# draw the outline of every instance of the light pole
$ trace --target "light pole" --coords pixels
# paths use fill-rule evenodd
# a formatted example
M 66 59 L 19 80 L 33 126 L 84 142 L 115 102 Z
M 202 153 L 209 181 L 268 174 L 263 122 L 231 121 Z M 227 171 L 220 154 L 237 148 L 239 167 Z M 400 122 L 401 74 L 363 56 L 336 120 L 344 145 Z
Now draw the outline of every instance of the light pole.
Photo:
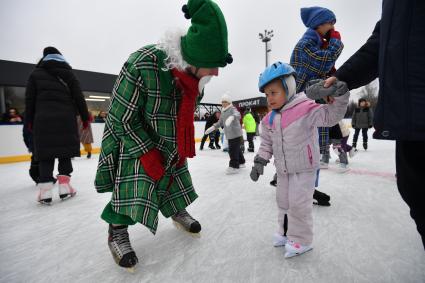
M 268 54 L 271 50 L 271 45 L 269 49 L 269 42 L 273 36 L 273 30 L 264 30 L 264 35 L 263 33 L 259 33 L 259 37 L 261 41 L 265 43 L 265 59 L 266 69 L 268 66 Z

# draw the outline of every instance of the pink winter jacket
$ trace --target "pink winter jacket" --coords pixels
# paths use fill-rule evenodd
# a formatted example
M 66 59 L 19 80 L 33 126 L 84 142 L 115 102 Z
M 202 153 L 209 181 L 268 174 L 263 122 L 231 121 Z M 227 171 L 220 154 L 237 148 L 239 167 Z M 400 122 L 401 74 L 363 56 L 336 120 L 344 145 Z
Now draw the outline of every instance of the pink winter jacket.
M 349 97 L 349 93 L 335 98 L 334 104 L 317 104 L 308 98 L 301 91 L 291 102 L 286 105 L 276 114 L 271 124 L 269 123 L 271 111 L 264 117 L 261 124 L 262 129 L 261 136 L 261 144 L 258 153 L 259 156 L 266 160 L 270 160 L 274 155 L 274 162 L 278 173 L 283 174 L 312 171 L 318 169 L 320 156 L 318 139 L 318 131 L 317 127 L 322 126 L 330 127 L 338 123 L 343 117 L 346 111 Z

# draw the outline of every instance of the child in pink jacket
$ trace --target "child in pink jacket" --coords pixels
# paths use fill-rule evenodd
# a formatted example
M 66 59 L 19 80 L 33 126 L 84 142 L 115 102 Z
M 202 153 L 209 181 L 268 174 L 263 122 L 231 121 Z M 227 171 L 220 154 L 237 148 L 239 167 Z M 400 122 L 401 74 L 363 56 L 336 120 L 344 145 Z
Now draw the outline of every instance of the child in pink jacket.
M 295 70 L 288 64 L 277 62 L 269 67 L 260 75 L 259 84 L 259 90 L 266 94 L 268 104 L 272 110 L 262 119 L 261 144 L 254 161 L 254 165 L 250 175 L 252 180 L 256 182 L 273 155 L 278 178 L 276 196 L 278 211 L 278 231 L 275 237 L 274 246 L 285 246 L 286 251 L 285 257 L 292 257 L 308 251 L 312 249 L 313 233 L 312 203 L 317 169 L 319 168 L 320 157 L 317 127 L 322 126 L 331 127 L 343 118 L 348 103 L 349 93 L 344 82 L 339 82 L 346 88 L 339 90 L 340 97 L 333 97 L 338 93 L 332 89 L 323 89 L 323 81 L 311 88 L 313 92 L 306 91 L 310 98 L 314 98 L 325 93 L 328 104 L 317 104 L 306 96 L 304 92 L 296 94 Z M 287 213 L 288 227 L 286 235 L 284 229 L 284 218 Z

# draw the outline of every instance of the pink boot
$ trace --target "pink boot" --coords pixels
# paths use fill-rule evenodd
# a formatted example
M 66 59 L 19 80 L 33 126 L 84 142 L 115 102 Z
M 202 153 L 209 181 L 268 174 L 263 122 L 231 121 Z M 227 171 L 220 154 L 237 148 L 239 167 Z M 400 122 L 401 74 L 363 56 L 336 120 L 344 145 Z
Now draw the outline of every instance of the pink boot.
M 76 191 L 70 184 L 70 176 L 64 175 L 58 175 L 57 178 L 59 185 L 59 195 L 61 199 L 64 199 L 75 196 L 76 195 Z
M 54 186 L 54 183 L 52 182 L 48 182 L 46 183 L 39 183 L 38 182 L 37 187 L 39 190 L 37 197 L 37 201 L 41 203 L 42 204 L 51 204 L 52 200 L 52 190 Z

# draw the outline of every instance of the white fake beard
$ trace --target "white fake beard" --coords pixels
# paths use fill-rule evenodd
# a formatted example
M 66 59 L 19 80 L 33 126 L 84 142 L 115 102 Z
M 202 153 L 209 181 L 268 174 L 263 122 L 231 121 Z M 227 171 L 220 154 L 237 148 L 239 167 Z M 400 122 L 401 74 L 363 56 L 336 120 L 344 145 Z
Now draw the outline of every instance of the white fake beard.
M 199 93 L 203 93 L 202 92 L 206 84 L 210 81 L 213 76 L 209 75 L 211 76 L 205 76 L 200 79 L 198 85 L 198 89 Z

